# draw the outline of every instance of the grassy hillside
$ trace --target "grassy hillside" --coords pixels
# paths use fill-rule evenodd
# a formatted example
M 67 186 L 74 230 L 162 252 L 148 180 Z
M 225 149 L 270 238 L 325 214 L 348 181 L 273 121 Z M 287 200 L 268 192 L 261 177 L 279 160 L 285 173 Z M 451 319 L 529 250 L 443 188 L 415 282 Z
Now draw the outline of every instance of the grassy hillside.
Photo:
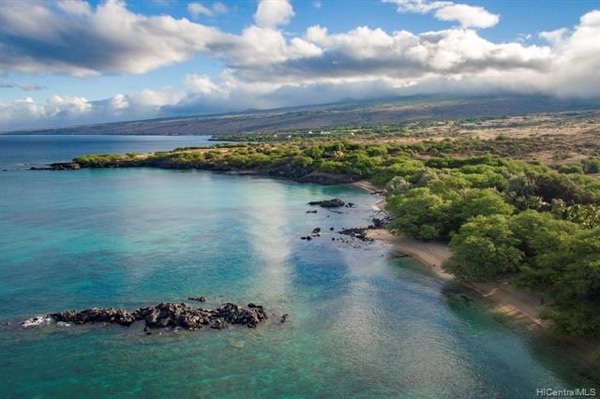
M 206 135 L 235 134 L 245 132 L 276 132 L 280 131 L 322 129 L 336 127 L 395 124 L 412 121 L 462 119 L 474 117 L 491 116 L 520 115 L 532 113 L 565 111 L 579 109 L 600 108 L 600 102 L 561 100 L 549 97 L 530 96 L 504 97 L 437 98 L 427 97 L 415 97 L 367 102 L 325 105 L 286 109 L 229 114 L 172 118 L 48 129 L 42 129 L 4 133 L 21 134 L 112 135 Z

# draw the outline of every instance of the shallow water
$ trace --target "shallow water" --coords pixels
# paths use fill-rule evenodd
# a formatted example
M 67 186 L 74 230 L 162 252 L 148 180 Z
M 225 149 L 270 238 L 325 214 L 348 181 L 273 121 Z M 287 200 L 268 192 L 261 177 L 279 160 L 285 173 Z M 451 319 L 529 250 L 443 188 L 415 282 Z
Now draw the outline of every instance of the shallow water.
M 170 171 L 150 169 L 118 169 L 55 172 L 16 170 L 0 173 L 0 309 L 1 397 L 161 398 L 171 396 L 186 398 L 238 397 L 407 398 L 533 398 L 537 387 L 591 387 L 594 383 L 576 373 L 559 351 L 522 327 L 490 312 L 486 303 L 479 300 L 465 301 L 447 291 L 450 287 L 407 258 L 396 259 L 386 244 L 332 241 L 329 229 L 367 225 L 376 197 L 346 186 L 316 186 L 257 177 L 231 176 L 199 171 Z M 262 303 L 274 316 L 255 330 L 233 327 L 223 331 L 175 332 L 145 336 L 141 327 L 91 326 L 58 328 L 54 325 L 20 329 L 16 323 L 24 318 L 53 311 L 100 306 L 136 308 L 165 301 L 183 301 L 189 296 L 206 295 L 210 307 L 225 301 Z M 308 201 L 338 196 L 359 206 L 339 213 L 319 209 L 318 214 L 306 214 Z M 298 238 L 321 226 L 324 235 L 310 242 Z M 20 163 L 32 162 L 26 148 L 21 147 Z M 291 322 L 281 325 L 277 316 L 289 312 Z M 165 143 L 164 150 L 180 146 Z

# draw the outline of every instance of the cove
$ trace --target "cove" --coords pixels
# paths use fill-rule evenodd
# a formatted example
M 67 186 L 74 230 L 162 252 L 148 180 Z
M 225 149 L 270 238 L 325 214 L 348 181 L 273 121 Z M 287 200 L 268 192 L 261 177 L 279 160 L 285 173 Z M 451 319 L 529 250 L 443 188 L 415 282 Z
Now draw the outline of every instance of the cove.
M 346 244 L 331 240 L 330 229 L 364 226 L 372 215 L 376 197 L 348 186 L 319 186 L 257 177 L 224 175 L 198 171 L 139 169 L 34 172 L 14 170 L 1 174 L 0 211 L 0 304 L 1 392 L 8 397 L 183 397 L 304 397 L 511 398 L 534 397 L 536 387 L 571 388 L 594 386 L 593 382 L 576 373 L 560 351 L 530 331 L 490 312 L 482 300 L 464 301 L 449 291 L 448 286 L 408 258 L 396 259 L 388 246 L 380 242 Z M 17 323 L 23 318 L 55 311 L 98 306 L 135 308 L 165 301 L 182 302 L 190 295 L 206 295 L 208 307 L 228 301 L 240 303 L 257 302 L 279 314 L 289 313 L 289 323 L 191 333 L 183 331 L 147 336 L 139 329 L 116 326 L 42 327 L 22 330 Z M 338 213 L 318 208 L 318 214 L 307 214 L 309 201 L 336 197 L 355 203 L 356 207 Z M 320 226 L 324 235 L 307 243 L 299 238 Z

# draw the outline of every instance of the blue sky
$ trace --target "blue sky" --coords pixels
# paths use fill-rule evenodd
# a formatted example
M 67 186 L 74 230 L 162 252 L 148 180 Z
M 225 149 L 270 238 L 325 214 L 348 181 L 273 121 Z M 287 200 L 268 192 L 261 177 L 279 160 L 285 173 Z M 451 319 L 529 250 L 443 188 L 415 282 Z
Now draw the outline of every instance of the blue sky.
M 596 0 L 481 0 L 477 1 L 421 0 L 252 0 L 242 1 L 108 0 L 96 1 L 74 0 L 0 0 L 0 131 L 169 116 L 237 111 L 252 108 L 271 108 L 386 96 L 445 93 L 474 94 L 517 93 L 554 95 L 562 97 L 600 98 L 600 3 Z

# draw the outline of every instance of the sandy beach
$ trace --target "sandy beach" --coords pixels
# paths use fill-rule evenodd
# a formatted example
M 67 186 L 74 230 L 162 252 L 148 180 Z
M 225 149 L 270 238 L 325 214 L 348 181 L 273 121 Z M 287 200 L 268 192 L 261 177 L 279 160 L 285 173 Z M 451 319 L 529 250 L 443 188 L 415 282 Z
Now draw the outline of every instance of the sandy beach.
M 508 281 L 489 283 L 466 282 L 464 284 L 496 304 L 496 310 L 500 312 L 523 320 L 537 326 L 543 326 L 547 323 L 538 317 L 540 312 L 544 307 L 540 295 L 516 288 L 510 285 Z M 442 264 L 451 257 L 451 251 L 447 245 L 436 242 L 425 242 L 403 236 L 396 235 L 384 229 L 367 230 L 367 237 L 392 244 L 396 251 L 410 256 L 428 268 L 438 277 L 445 280 L 453 280 L 454 276 L 443 270 Z
M 533 327 L 543 327 L 548 324 L 538 316 L 545 306 L 541 295 L 511 286 L 507 281 L 489 283 L 466 282 L 465 285 L 496 304 L 495 310 L 501 313 L 512 316 L 525 322 Z M 410 256 L 428 268 L 441 279 L 449 281 L 454 279 L 453 275 L 444 271 L 442 264 L 451 257 L 451 251 L 447 244 L 436 242 L 425 242 L 404 236 L 394 234 L 385 229 L 372 229 L 367 231 L 367 237 L 382 241 L 394 246 L 397 252 Z M 355 186 L 371 192 L 381 192 L 380 188 L 367 181 L 360 181 L 352 184 Z M 385 208 L 385 199 L 383 198 L 375 204 L 380 210 Z
M 493 304 L 493 310 L 504 315 L 509 316 L 531 329 L 535 329 L 547 333 L 549 322 L 540 318 L 539 314 L 545 308 L 543 295 L 512 286 L 507 279 L 499 282 L 481 283 L 471 281 L 461 283 L 475 291 Z M 455 279 L 454 275 L 446 272 L 441 265 L 452 256 L 449 245 L 438 242 L 425 242 L 404 236 L 395 234 L 386 229 L 368 229 L 366 235 L 370 238 L 383 242 L 393 246 L 394 251 L 411 257 L 426 267 L 437 277 L 446 281 L 451 281 Z M 573 358 L 580 362 L 591 375 L 598 375 L 596 369 L 597 359 L 600 355 L 600 341 L 588 342 L 584 340 L 564 338 L 560 340 Z M 366 181 L 360 181 L 352 184 L 372 193 L 380 193 L 382 189 Z M 382 211 L 385 207 L 385 198 L 383 197 L 374 205 Z
M 381 192 L 382 190 L 381 188 L 376 186 L 370 182 L 365 180 L 361 180 L 353 183 L 351 185 L 373 193 L 377 192 Z
M 403 236 L 396 235 L 385 229 L 372 229 L 367 231 L 367 237 L 377 240 L 383 241 L 394 246 L 396 251 L 410 256 L 429 268 L 437 276 L 445 280 L 452 280 L 454 276 L 444 271 L 441 267 L 444 261 L 450 258 L 451 252 L 448 246 L 441 243 L 433 242 L 425 242 Z

